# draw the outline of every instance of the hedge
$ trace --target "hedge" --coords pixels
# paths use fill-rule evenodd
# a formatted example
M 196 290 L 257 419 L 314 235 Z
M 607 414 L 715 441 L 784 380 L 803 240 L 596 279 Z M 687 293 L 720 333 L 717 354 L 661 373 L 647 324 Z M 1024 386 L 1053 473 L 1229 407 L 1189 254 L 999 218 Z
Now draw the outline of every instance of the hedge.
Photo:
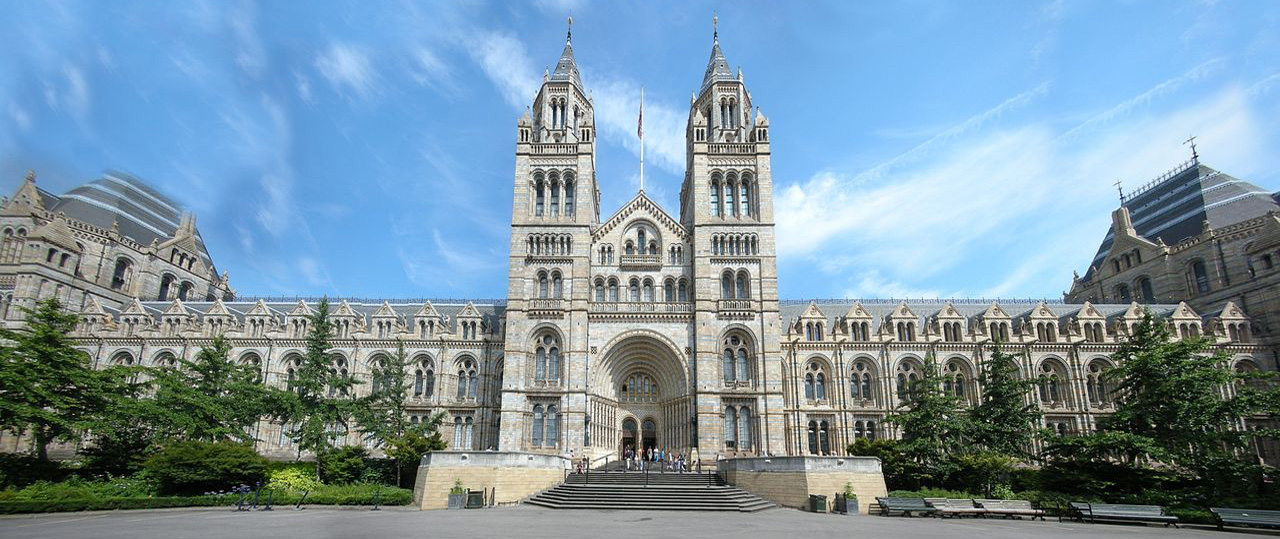
M 32 500 L 10 501 L 0 502 L 0 514 L 44 513 L 101 510 L 169 508 L 176 507 L 228 506 L 235 504 L 236 496 L 196 496 L 194 497 L 125 497 L 98 499 Z

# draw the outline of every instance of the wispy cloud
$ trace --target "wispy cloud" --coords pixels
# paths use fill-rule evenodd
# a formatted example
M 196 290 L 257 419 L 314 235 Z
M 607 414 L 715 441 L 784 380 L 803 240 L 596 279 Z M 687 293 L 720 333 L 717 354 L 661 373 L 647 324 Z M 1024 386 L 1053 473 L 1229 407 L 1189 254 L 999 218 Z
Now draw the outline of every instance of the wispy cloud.
M 459 92 L 459 85 L 450 66 L 445 62 L 434 52 L 430 49 L 425 47 L 419 47 L 412 52 L 413 64 L 409 74 L 418 84 L 427 86 L 442 94 L 453 96 Z
M 336 91 L 344 94 L 349 93 L 360 98 L 366 98 L 371 94 L 376 82 L 377 74 L 367 53 L 358 46 L 346 43 L 334 42 L 322 53 L 316 57 L 314 64 L 316 69 L 329 81 Z
M 530 105 L 539 88 L 540 81 L 522 41 L 508 33 L 491 31 L 480 33 L 468 42 L 468 52 L 486 75 L 495 85 L 507 103 L 518 110 L 522 110 Z
M 1162 82 L 1139 95 L 1118 104 L 1095 116 L 1076 127 L 1062 134 L 1062 138 L 1069 139 L 1099 128 L 1117 119 L 1128 115 L 1137 109 L 1149 105 L 1153 100 L 1176 91 L 1185 84 L 1199 80 L 1213 73 L 1225 64 L 1225 59 L 1215 58 L 1197 65 L 1187 72 Z

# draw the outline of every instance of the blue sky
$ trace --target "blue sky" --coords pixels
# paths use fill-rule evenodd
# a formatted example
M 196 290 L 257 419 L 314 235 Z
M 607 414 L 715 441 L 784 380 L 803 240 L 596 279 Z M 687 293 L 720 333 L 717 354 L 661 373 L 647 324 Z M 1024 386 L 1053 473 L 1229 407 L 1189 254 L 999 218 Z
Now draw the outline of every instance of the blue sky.
M 683 168 L 683 130 L 690 92 L 698 86 L 710 51 L 712 12 L 719 13 L 721 44 L 731 64 L 741 67 L 754 101 L 771 120 L 781 297 L 1058 297 L 1095 252 L 1117 203 L 1113 181 L 1135 188 L 1189 157 L 1182 140 L 1195 133 L 1204 163 L 1274 191 L 1280 185 L 1280 2 L 1268 1 L 689 2 L 595 2 L 564 0 L 521 2 L 40 2 L 0 0 L 5 50 L 0 61 L 0 185 L 12 192 L 26 169 L 36 169 L 41 187 L 59 193 L 113 168 L 136 174 L 193 209 L 209 249 L 241 295 L 325 294 L 360 297 L 504 297 L 516 120 L 559 55 L 569 12 L 574 16 L 574 47 L 585 84 L 595 97 L 599 130 L 598 175 L 606 215 L 636 193 L 638 169 L 635 113 L 642 84 L 646 95 L 646 190 L 674 214 Z

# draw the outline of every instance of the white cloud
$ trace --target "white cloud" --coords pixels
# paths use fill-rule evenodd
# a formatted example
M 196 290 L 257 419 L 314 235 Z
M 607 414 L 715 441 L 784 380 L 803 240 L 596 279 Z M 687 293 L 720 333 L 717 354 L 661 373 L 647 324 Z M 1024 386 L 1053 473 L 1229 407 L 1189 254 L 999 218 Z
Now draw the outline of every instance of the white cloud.
M 329 81 L 336 91 L 341 93 L 350 92 L 361 98 L 368 97 L 373 90 L 377 77 L 375 70 L 367 53 L 354 45 L 334 42 L 330 44 L 329 48 L 316 58 L 314 64 L 317 70 Z
M 15 103 L 10 103 L 8 110 L 10 118 L 14 125 L 18 127 L 20 131 L 27 131 L 31 126 L 31 117 L 29 112 Z
M 845 289 L 842 295 L 845 298 L 891 298 L 914 299 L 936 299 L 942 296 L 935 290 L 914 288 L 897 281 L 886 279 L 878 270 L 869 270 L 856 277 L 853 285 Z
M 781 257 L 798 256 L 833 278 L 832 292 L 864 296 L 926 295 L 938 288 L 924 283 L 961 282 L 965 288 L 950 295 L 1038 296 L 1070 286 L 1070 270 L 1085 268 L 1107 228 L 1116 203 L 1112 182 L 1119 176 L 1131 189 L 1189 157 L 1181 142 L 1191 132 L 1199 138 L 1202 158 L 1210 165 L 1243 178 L 1268 171 L 1268 133 L 1259 126 L 1252 91 L 1228 85 L 1210 96 L 1167 103 L 1159 99 L 1213 67 L 1203 65 L 1094 115 L 1069 130 L 1026 121 L 986 122 L 1009 102 L 974 117 L 910 151 L 862 173 L 823 172 L 779 192 L 775 201 Z M 848 276 L 849 268 L 858 268 L 858 275 Z M 1090 137 L 1074 136 L 1088 130 Z
M 431 50 L 425 47 L 418 47 L 413 53 L 414 64 L 409 73 L 410 77 L 419 84 L 427 86 L 439 93 L 447 95 L 456 95 L 459 91 L 457 82 L 450 66 Z
M 486 32 L 469 41 L 468 51 L 490 80 L 497 86 L 505 101 L 514 108 L 521 110 L 530 105 L 540 86 L 540 80 L 530 59 L 524 45 L 518 38 L 504 32 Z
M 65 63 L 61 73 L 63 81 L 53 81 L 45 80 L 44 85 L 44 96 L 46 103 L 51 109 L 65 112 L 83 125 L 90 107 L 90 88 L 83 72 L 80 68 L 70 63 Z

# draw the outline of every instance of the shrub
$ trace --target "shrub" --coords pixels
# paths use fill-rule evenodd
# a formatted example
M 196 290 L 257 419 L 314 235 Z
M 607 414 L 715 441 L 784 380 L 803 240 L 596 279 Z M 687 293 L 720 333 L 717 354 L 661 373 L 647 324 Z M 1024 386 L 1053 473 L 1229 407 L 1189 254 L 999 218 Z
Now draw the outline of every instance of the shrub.
M 279 492 L 302 492 L 315 490 L 322 485 L 315 477 L 315 463 L 291 463 L 281 467 L 277 467 L 269 472 L 269 480 L 266 487 Z
M 213 491 L 224 491 L 240 485 L 257 485 L 266 477 L 267 463 L 250 445 L 226 442 L 179 442 L 164 448 L 146 461 L 145 468 L 157 482 L 160 492 L 166 494 L 196 494 Z
M 347 485 L 322 485 L 315 490 L 310 492 L 304 500 L 304 504 L 329 505 L 373 505 L 376 494 L 381 505 L 406 505 L 411 503 L 413 494 L 411 490 L 368 483 L 355 483 Z M 301 493 L 275 493 L 275 503 L 282 504 L 295 504 L 301 499 Z
M 62 500 L 34 500 L 0 501 L 0 514 L 43 513 L 97 510 L 142 509 L 177 507 L 222 506 L 234 504 L 237 498 L 229 496 L 198 496 L 196 497 L 173 497 L 86 499 Z
M 327 484 L 336 485 L 343 485 L 359 482 L 364 479 L 366 468 L 367 450 L 360 446 L 343 446 L 324 452 L 318 460 L 321 481 Z
M 63 467 L 60 463 L 52 461 L 41 461 L 35 456 L 28 453 L 0 453 L 0 488 L 23 487 L 41 481 L 61 481 L 70 475 L 71 471 Z
M 889 492 L 889 497 L 912 498 L 956 498 L 963 499 L 982 498 L 983 496 L 967 492 L 935 488 L 923 488 L 921 489 L 912 491 L 904 490 L 897 490 Z

